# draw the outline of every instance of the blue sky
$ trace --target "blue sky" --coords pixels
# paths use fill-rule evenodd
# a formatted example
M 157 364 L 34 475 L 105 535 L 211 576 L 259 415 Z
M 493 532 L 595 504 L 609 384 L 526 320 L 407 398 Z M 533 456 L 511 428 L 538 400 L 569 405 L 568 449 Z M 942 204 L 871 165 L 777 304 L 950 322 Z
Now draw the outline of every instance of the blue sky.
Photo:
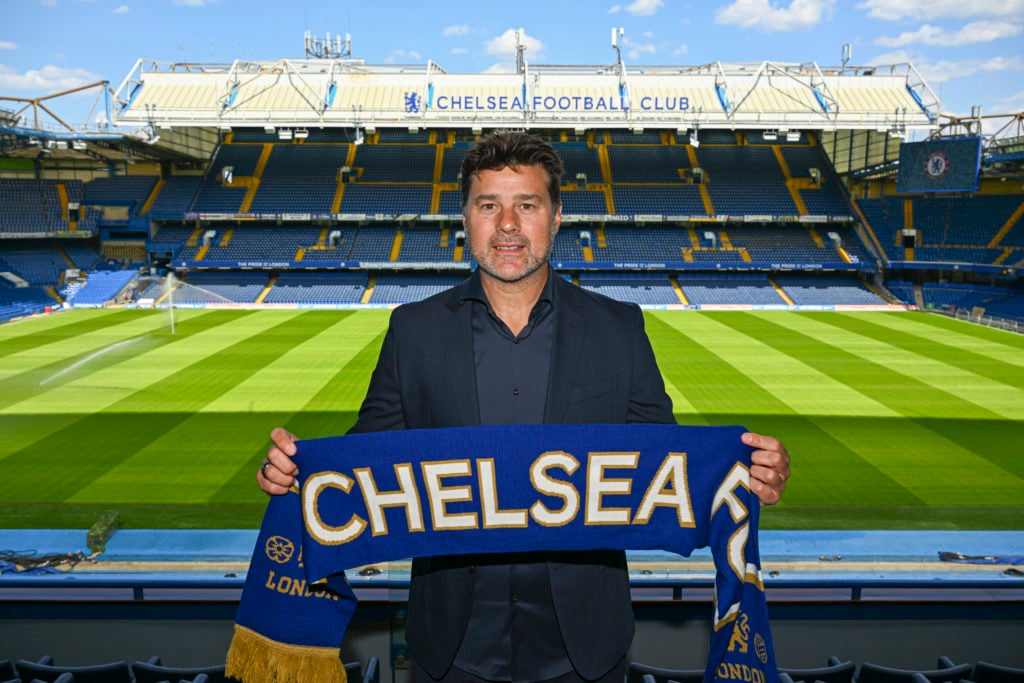
M 713 62 L 816 62 L 822 66 L 840 65 L 843 44 L 852 45 L 852 65 L 912 62 L 943 103 L 944 112 L 966 116 L 974 105 L 982 105 L 984 114 L 1006 114 L 1024 110 L 1024 0 L 725 0 L 699 3 L 670 0 L 601 1 L 527 0 L 504 2 L 449 0 L 442 2 L 264 0 L 0 0 L 0 97 L 37 97 L 105 79 L 116 89 L 139 57 L 159 61 L 223 62 L 304 57 L 304 32 L 319 36 L 351 33 L 353 55 L 371 64 L 425 64 L 429 58 L 452 74 L 514 70 L 514 29 L 523 29 L 530 64 L 611 64 L 616 58 L 609 41 L 612 27 L 623 27 L 623 59 L 629 65 L 698 65 Z M 69 123 L 76 125 L 95 118 L 96 89 L 82 95 L 51 100 L 51 108 Z M 10 101 L 0 101 L 0 108 L 18 108 Z

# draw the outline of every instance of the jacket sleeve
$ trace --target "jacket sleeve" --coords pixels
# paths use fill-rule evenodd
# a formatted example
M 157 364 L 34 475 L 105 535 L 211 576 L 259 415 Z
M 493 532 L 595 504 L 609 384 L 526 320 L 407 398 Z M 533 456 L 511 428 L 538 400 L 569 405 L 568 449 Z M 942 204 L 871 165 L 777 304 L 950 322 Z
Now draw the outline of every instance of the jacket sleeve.
M 663 378 L 656 361 L 650 341 L 645 331 L 643 312 L 637 307 L 636 312 L 633 364 L 628 413 L 628 423 L 639 423 L 676 424 L 671 398 L 667 395 Z
M 356 423 L 349 429 L 348 434 L 405 429 L 405 421 L 399 382 L 397 348 L 394 315 L 392 316 L 384 341 L 364 399 L 360 408 Z

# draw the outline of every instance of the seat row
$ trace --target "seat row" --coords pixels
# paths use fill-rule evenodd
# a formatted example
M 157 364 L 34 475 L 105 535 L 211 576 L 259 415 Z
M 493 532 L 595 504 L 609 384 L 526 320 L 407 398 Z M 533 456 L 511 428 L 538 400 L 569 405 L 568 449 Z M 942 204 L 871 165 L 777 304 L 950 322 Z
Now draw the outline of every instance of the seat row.
M 36 661 L 20 660 L 15 663 L 5 660 L 0 661 L 0 682 L 5 683 L 225 683 L 236 680 L 225 676 L 225 666 L 221 664 L 202 667 L 173 667 L 163 665 L 160 657 L 151 657 L 145 661 L 119 661 L 96 665 L 78 666 L 58 666 L 50 655 L 46 655 Z M 380 683 L 380 667 L 378 658 L 370 656 L 365 665 L 357 661 L 344 664 L 348 683 Z
M 779 668 L 781 683 L 797 683 L 801 681 L 808 683 L 947 683 L 1024 683 L 1024 669 L 981 661 L 974 663 L 955 664 L 949 657 L 938 657 L 936 668 L 918 670 L 892 667 L 865 661 L 858 668 L 853 661 L 843 661 L 836 657 L 829 657 L 826 665 L 819 668 Z M 704 675 L 704 669 L 669 669 L 650 666 L 630 661 L 627 683 L 702 683 Z

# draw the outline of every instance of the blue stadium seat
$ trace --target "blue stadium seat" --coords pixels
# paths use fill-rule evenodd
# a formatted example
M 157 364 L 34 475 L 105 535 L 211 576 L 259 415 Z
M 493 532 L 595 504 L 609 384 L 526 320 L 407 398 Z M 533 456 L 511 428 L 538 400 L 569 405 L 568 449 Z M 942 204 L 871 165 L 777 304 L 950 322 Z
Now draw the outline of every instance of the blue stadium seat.
M 939 657 L 936 668 L 920 670 L 897 668 L 880 665 L 865 661 L 861 665 L 854 680 L 855 683 L 923 683 L 927 680 L 931 683 L 958 683 L 969 675 L 972 669 L 971 664 L 967 663 L 956 665 L 946 657 Z
M 226 683 L 230 680 L 225 675 L 225 664 L 220 664 L 202 667 L 171 667 L 163 665 L 160 657 L 154 656 L 145 661 L 136 661 L 131 664 L 131 669 L 135 683 L 162 683 L 168 681 L 190 680 L 197 683 L 201 675 L 204 683 Z
M 56 683 L 63 674 L 71 674 L 75 683 L 134 683 L 129 665 L 126 661 L 119 661 L 95 665 L 75 666 L 58 666 L 54 664 L 52 656 L 47 655 L 34 662 L 22 659 L 17 661 L 15 667 L 19 676 L 24 683 L 28 683 L 33 680 L 39 680 L 48 683 Z

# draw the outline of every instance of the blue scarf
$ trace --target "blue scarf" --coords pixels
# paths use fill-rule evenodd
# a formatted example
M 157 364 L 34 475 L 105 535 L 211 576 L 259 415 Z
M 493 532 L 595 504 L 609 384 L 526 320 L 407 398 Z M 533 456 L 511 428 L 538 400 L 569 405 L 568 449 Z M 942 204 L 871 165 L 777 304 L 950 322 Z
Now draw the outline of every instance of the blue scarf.
M 247 683 L 345 681 L 339 650 L 357 601 L 343 573 L 346 568 L 419 556 L 553 550 L 660 549 L 687 556 L 696 548 L 711 547 L 716 568 L 715 601 L 705 682 L 735 680 L 757 683 L 778 681 L 761 575 L 757 541 L 759 501 L 749 490 L 750 449 L 741 443 L 742 428 L 663 425 L 523 425 L 396 431 L 303 441 L 298 444 L 299 483 L 297 492 L 270 499 L 238 609 L 234 636 L 227 658 L 227 673 Z

